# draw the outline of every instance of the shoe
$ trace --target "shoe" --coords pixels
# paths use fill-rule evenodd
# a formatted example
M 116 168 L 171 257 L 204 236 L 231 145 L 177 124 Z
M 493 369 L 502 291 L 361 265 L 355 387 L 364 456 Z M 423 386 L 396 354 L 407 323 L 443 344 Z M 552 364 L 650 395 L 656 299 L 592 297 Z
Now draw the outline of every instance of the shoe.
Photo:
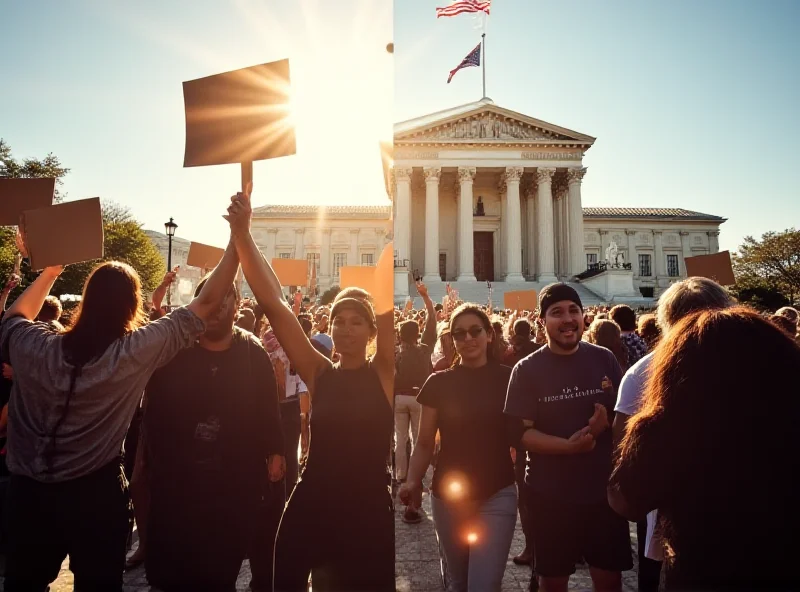
M 521 553 L 513 558 L 512 560 L 514 564 L 522 566 L 522 565 L 526 565 L 530 566 L 532 562 L 532 554 L 526 549 Z
M 405 511 L 402 518 L 403 522 L 410 524 L 417 524 L 422 521 L 422 517 L 418 511 L 408 507 Z

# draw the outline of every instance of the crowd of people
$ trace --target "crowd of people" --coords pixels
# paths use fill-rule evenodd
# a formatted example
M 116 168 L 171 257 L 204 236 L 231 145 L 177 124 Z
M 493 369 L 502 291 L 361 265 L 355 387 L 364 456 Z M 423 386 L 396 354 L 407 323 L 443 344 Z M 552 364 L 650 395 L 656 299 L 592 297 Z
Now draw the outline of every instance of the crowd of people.
M 622 590 L 621 573 L 632 568 L 631 522 L 637 531 L 639 590 L 798 589 L 800 581 L 791 564 L 798 549 L 793 479 L 799 453 L 791 435 L 797 409 L 798 311 L 788 307 L 767 316 L 737 305 L 727 291 L 709 279 L 691 278 L 675 283 L 660 296 L 656 311 L 634 310 L 627 305 L 585 307 L 571 286 L 558 282 L 541 290 L 536 311 L 515 311 L 461 301 L 453 290 L 435 304 L 422 281 L 416 285 L 424 308 L 386 306 L 383 298 L 354 287 L 341 290 L 327 306 L 289 296 L 250 235 L 250 195 L 238 193 L 227 207 L 231 238 L 220 265 L 201 282 L 190 305 L 169 311 L 160 305 L 176 274 L 170 271 L 145 305 L 137 273 L 128 265 L 111 261 L 97 266 L 87 280 L 80 303 L 68 320 L 50 292 L 62 269 L 48 268 L 4 311 L 0 332 L 3 455 L 3 544 L 6 592 L 45 592 L 68 555 L 77 591 L 122 591 L 123 571 L 144 564 L 149 584 L 162 592 L 233 591 L 244 559 L 250 559 L 252 591 L 305 592 L 311 577 L 315 590 L 395 590 L 394 492 L 404 506 L 402 520 L 413 525 L 423 521 L 422 499 L 427 491 L 450 590 L 460 592 L 500 591 L 518 517 L 526 540 L 513 562 L 531 566 L 531 590 L 566 591 L 577 564 L 587 564 L 596 590 Z M 240 265 L 255 298 L 243 301 L 234 279 Z M 11 277 L 0 296 L 3 307 L 18 278 Z M 139 545 L 128 556 L 135 516 Z

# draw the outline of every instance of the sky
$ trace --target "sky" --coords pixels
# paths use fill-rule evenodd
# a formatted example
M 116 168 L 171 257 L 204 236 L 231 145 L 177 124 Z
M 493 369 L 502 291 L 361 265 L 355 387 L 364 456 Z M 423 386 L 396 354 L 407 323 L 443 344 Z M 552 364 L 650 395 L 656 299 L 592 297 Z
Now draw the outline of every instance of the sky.
M 728 218 L 721 228 L 720 249 L 735 250 L 745 236 L 800 226 L 800 167 L 797 162 L 797 140 L 800 136 L 800 1 L 790 0 L 493 0 L 486 27 L 486 66 L 487 94 L 497 105 L 598 138 L 583 160 L 588 169 L 582 188 L 583 206 L 652 207 L 679 207 Z M 481 68 L 463 69 L 446 85 L 448 73 L 476 46 L 483 31 L 483 18 L 472 15 L 436 19 L 435 7 L 445 5 L 445 0 L 396 0 L 394 8 L 395 71 L 394 84 L 394 120 L 401 121 L 481 99 Z
M 448 86 L 446 76 L 479 41 L 484 19 L 471 15 L 435 19 L 435 7 L 449 0 L 189 0 L 122 2 L 28 0 L 4 3 L 0 29 L 0 55 L 5 56 L 0 94 L 0 133 L 18 158 L 56 154 L 70 170 L 63 188 L 69 200 L 97 196 L 127 206 L 147 229 L 161 230 L 170 216 L 179 224 L 178 236 L 224 247 L 228 229 L 221 218 L 229 195 L 239 188 L 237 165 L 185 169 L 182 81 L 289 57 L 298 145 L 296 156 L 255 163 L 253 204 L 386 204 L 377 141 L 391 137 L 391 123 L 478 100 L 482 97 L 480 68 L 462 69 Z M 798 0 L 494 0 L 486 26 L 487 95 L 500 106 L 598 138 L 583 161 L 589 168 L 582 187 L 585 206 L 680 207 L 726 217 L 720 238 L 721 248 L 735 250 L 743 237 L 800 225 L 800 194 L 794 144 L 800 135 L 800 37 L 794 33 L 800 20 Z M 394 56 L 384 49 L 389 41 L 396 43 Z
M 297 137 L 297 155 L 254 164 L 253 206 L 272 204 L 388 204 L 381 166 L 379 140 L 390 140 L 393 80 L 392 57 L 385 48 L 392 38 L 392 5 L 390 0 L 191 0 L 120 2 L 27 0 L 3 3 L 0 21 L 0 55 L 5 56 L 0 91 L 0 137 L 10 144 L 15 158 L 42 157 L 52 151 L 70 171 L 61 190 L 68 200 L 97 196 L 127 206 L 145 228 L 160 231 L 171 216 L 178 225 L 177 236 L 224 247 L 229 229 L 222 218 L 229 198 L 241 185 L 238 165 L 183 168 L 185 129 L 182 82 L 289 57 L 293 108 Z

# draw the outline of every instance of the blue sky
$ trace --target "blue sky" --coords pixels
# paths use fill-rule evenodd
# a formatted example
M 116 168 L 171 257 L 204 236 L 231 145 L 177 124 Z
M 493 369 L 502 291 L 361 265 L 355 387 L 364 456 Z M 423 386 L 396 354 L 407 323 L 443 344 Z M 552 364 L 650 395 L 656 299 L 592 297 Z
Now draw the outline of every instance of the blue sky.
M 800 129 L 800 34 L 800 3 L 796 0 L 493 0 L 487 27 L 487 95 L 499 105 L 598 138 L 583 162 L 589 167 L 582 189 L 585 206 L 680 207 L 727 217 L 720 236 L 720 248 L 735 250 L 743 237 L 800 225 L 800 175 L 796 152 Z M 395 71 L 394 120 L 401 121 L 482 98 L 480 68 L 462 69 L 447 86 L 447 74 L 480 40 L 482 18 L 469 15 L 436 19 L 434 7 L 445 5 L 445 0 L 397 0 L 394 9 Z
M 0 19 L 0 55 L 5 56 L 0 97 L 0 136 L 8 142 L 18 158 L 55 153 L 71 171 L 63 188 L 69 200 L 97 196 L 127 205 L 146 228 L 163 231 L 163 224 L 171 215 L 179 225 L 178 236 L 222 246 L 227 242 L 227 225 L 221 217 L 232 193 L 238 190 L 240 174 L 236 165 L 182 169 L 184 145 L 183 81 L 289 57 L 296 112 L 298 155 L 254 164 L 254 205 L 273 203 L 387 203 L 377 142 L 391 137 L 392 59 L 385 48 L 392 37 L 392 6 L 390 0 L 296 0 L 183 0 L 126 2 L 28 0 L 4 2 Z

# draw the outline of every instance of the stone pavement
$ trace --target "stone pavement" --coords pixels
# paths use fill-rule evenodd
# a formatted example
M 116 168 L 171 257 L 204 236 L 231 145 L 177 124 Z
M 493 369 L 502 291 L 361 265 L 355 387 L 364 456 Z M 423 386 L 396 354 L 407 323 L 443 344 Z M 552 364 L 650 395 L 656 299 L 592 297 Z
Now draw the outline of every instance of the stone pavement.
M 401 521 L 403 506 L 398 502 L 395 514 L 396 536 L 396 570 L 397 592 L 442 592 L 437 543 L 432 518 L 429 497 L 426 493 L 423 497 L 423 522 L 412 526 Z M 513 565 L 511 558 L 524 548 L 524 535 L 518 522 L 503 582 L 502 592 L 527 592 L 530 579 L 530 568 Z M 144 567 L 126 573 L 124 592 L 158 592 L 147 584 Z M 62 567 L 60 576 L 51 587 L 51 592 L 72 592 L 72 574 L 68 571 L 68 559 Z M 588 568 L 580 568 L 570 581 L 570 590 L 592 590 Z M 636 571 L 623 572 L 623 591 L 636 592 Z M 242 568 L 237 585 L 237 591 L 248 591 L 249 567 L 246 561 Z M 635 524 L 631 530 L 634 561 L 635 561 L 636 535 Z

